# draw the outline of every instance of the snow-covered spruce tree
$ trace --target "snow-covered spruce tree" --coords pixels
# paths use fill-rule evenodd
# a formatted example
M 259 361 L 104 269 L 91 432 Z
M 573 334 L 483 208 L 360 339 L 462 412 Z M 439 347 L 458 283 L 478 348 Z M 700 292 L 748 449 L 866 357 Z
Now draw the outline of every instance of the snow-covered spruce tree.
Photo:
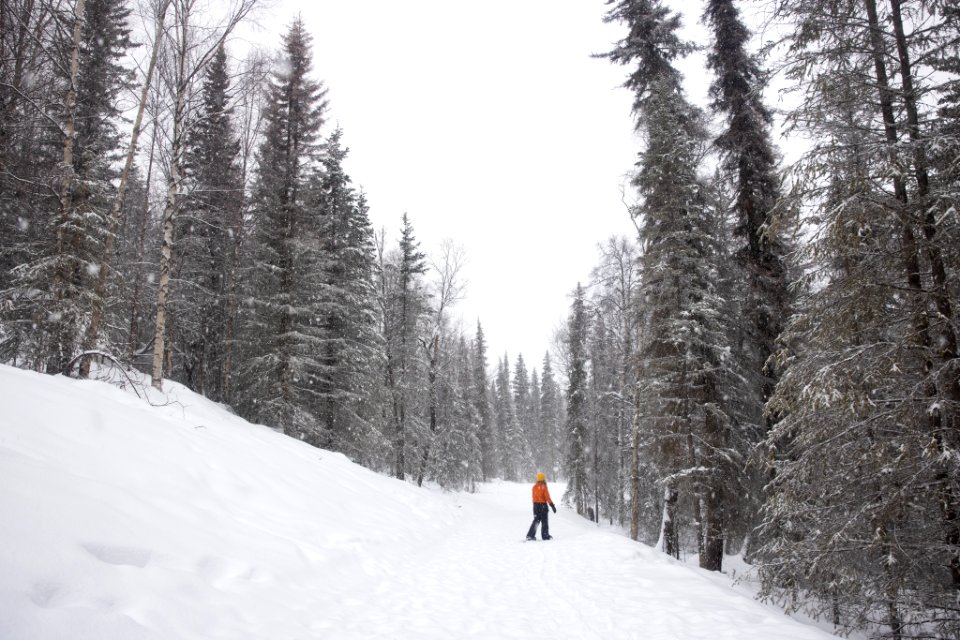
M 4 312 L 10 319 L 3 340 L 15 345 L 24 365 L 59 373 L 79 349 L 82 332 L 88 321 L 101 248 L 104 242 L 103 223 L 113 187 L 114 170 L 111 163 L 121 142 L 117 129 L 120 110 L 119 100 L 131 77 L 119 63 L 131 45 L 126 20 L 130 12 L 127 4 L 100 0 L 79 0 L 69 8 L 39 7 L 29 4 L 7 3 L 9 26 L 1 38 L 5 51 L 18 56 L 4 59 L 4 140 L 0 141 L 11 189 L 0 201 L 17 202 L 16 213 L 8 208 L 4 222 L 15 225 L 10 239 L 18 244 L 3 252 L 19 260 L 4 277 L 10 285 Z M 59 194 L 56 204 L 43 192 Z M 59 153 L 53 156 L 58 141 Z M 19 334 L 28 328 L 30 335 Z
M 715 76 L 710 88 L 713 109 L 725 117 L 727 127 L 714 142 L 723 155 L 724 170 L 734 182 L 735 255 L 739 268 L 737 278 L 742 289 L 743 336 L 737 350 L 742 352 L 750 378 L 750 413 L 742 418 L 754 426 L 764 422 L 763 406 L 772 394 L 777 377 L 770 358 L 790 310 L 786 257 L 788 250 L 782 218 L 775 210 L 780 196 L 775 154 L 769 131 L 773 118 L 761 99 L 766 77 L 757 62 L 747 51 L 750 33 L 743 23 L 735 0 L 707 0 L 703 20 L 713 31 L 713 40 L 707 63 Z M 758 437 L 766 430 L 750 429 Z
M 678 556 L 681 543 L 681 524 L 694 522 L 701 566 L 713 570 L 721 569 L 726 506 L 740 481 L 741 450 L 727 398 L 736 391 L 736 364 L 730 357 L 731 328 L 725 323 L 729 310 L 717 290 L 723 251 L 716 238 L 719 225 L 704 183 L 696 176 L 706 139 L 699 112 L 685 100 L 681 76 L 672 63 L 690 48 L 676 36 L 680 17 L 670 14 L 659 1 L 633 0 L 618 3 L 606 19 L 625 21 L 630 34 L 605 56 L 620 64 L 636 66 L 625 85 L 635 92 L 634 109 L 647 141 L 634 182 L 642 200 L 635 213 L 640 220 L 640 239 L 642 248 L 640 297 L 643 307 L 645 331 L 638 350 L 640 357 L 638 400 L 639 443 L 654 466 L 663 491 L 660 545 L 667 554 Z
M 3 9 L 0 19 L 0 301 L 0 360 L 20 366 L 41 370 L 46 366 L 47 332 L 40 329 L 51 327 L 44 308 L 51 300 L 50 276 L 56 246 L 55 215 L 57 186 L 52 182 L 63 159 L 63 145 L 59 130 L 58 105 L 62 105 L 64 92 L 62 81 L 63 60 L 57 57 L 64 47 L 57 40 L 71 17 L 65 9 L 24 0 L 0 0 Z
M 590 489 L 587 476 L 589 448 L 588 433 L 589 407 L 587 336 L 589 331 L 589 321 L 584 288 L 578 283 L 575 292 L 568 323 L 567 345 L 569 362 L 568 385 L 566 392 L 567 417 L 564 430 L 567 447 L 567 454 L 565 465 L 568 482 L 564 500 L 573 505 L 578 514 L 586 517 Z
M 511 384 L 513 396 L 513 402 L 518 428 L 523 435 L 525 441 L 529 444 L 532 456 L 536 448 L 531 420 L 531 407 L 530 384 L 527 368 L 522 354 L 518 354 L 517 358 L 514 364 L 513 373 Z
M 494 384 L 494 398 L 493 403 L 497 429 L 500 439 L 498 446 L 501 456 L 500 464 L 504 480 L 519 481 L 529 477 L 533 464 L 529 446 L 518 420 L 511 381 L 509 359 L 506 352 L 498 364 L 497 374 Z
M 404 213 L 398 250 L 391 255 L 384 255 L 381 247 L 379 275 L 379 296 L 384 344 L 384 383 L 388 397 L 388 431 L 393 444 L 393 475 L 403 480 L 407 473 L 418 470 L 421 459 L 417 454 L 425 425 L 419 407 L 427 394 L 425 368 L 418 342 L 421 323 L 429 302 L 423 279 L 427 266 L 408 216 Z
M 260 148 L 253 206 L 256 227 L 250 240 L 251 265 L 246 278 L 245 305 L 242 410 L 245 417 L 283 429 L 287 435 L 319 445 L 322 427 L 315 413 L 322 366 L 322 327 L 318 324 L 324 310 L 317 295 L 324 285 L 327 256 L 322 243 L 323 219 L 310 188 L 318 170 L 318 138 L 327 105 L 324 85 L 311 78 L 311 38 L 298 17 L 284 36 L 281 63 L 272 75 L 264 109 L 264 138 Z
M 487 372 L 487 345 L 481 324 L 478 319 L 476 334 L 473 344 L 473 384 L 471 388 L 473 402 L 479 421 L 479 437 L 481 452 L 482 479 L 486 481 L 498 477 L 500 471 L 497 443 L 496 427 L 490 397 L 490 385 Z
M 931 180 L 931 144 L 942 125 L 926 105 L 935 102 L 928 65 L 957 31 L 936 3 L 920 2 L 905 8 L 898 0 L 849 3 L 778 4 L 778 15 L 797 26 L 787 42 L 792 65 L 787 71 L 807 99 L 790 115 L 794 125 L 813 133 L 816 143 L 796 170 L 797 189 L 809 198 L 814 234 L 808 253 L 811 286 L 787 332 L 790 349 L 781 355 L 788 367 L 769 404 L 785 418 L 769 436 L 776 471 L 765 513 L 769 536 L 760 554 L 765 593 L 809 607 L 846 629 L 887 625 L 889 637 L 956 636 L 960 629 L 955 605 L 960 586 L 960 480 L 953 458 L 958 448 L 956 318 L 957 226 L 954 218 L 936 214 L 946 182 Z
M 317 319 L 321 332 L 321 342 L 318 346 L 321 368 L 317 373 L 316 413 L 322 429 L 321 446 L 344 452 L 357 461 L 381 447 L 382 432 L 378 426 L 375 405 L 370 394 L 382 369 L 382 347 L 379 333 L 375 292 L 375 247 L 365 199 L 354 191 L 341 164 L 349 151 L 341 146 L 342 133 L 339 129 L 333 132 L 323 147 L 322 174 L 314 179 L 310 197 L 320 216 L 320 247 L 323 256 L 321 288 L 314 292 L 321 314 Z
M 234 129 L 226 51 L 222 44 L 216 52 L 205 74 L 196 121 L 188 136 L 184 167 L 186 194 L 175 228 L 178 249 L 177 278 L 181 283 L 171 291 L 171 308 L 176 319 L 173 335 L 177 357 L 171 374 L 195 391 L 217 400 L 223 399 L 222 390 L 226 328 L 228 323 L 227 292 L 233 244 L 237 239 L 243 203 L 243 184 L 238 159 L 241 149 Z
M 560 474 L 560 470 L 562 458 L 561 444 L 563 440 L 561 418 L 561 396 L 559 387 L 554 375 L 549 352 L 544 354 L 541 382 L 539 390 L 540 400 L 540 416 L 542 428 L 542 448 L 544 455 L 540 469 L 548 474 L 550 478 L 557 478 Z
M 471 491 L 482 478 L 479 432 L 479 418 L 473 401 L 474 365 L 471 359 L 471 350 L 465 338 L 461 335 L 453 350 L 446 350 L 441 354 L 444 360 L 443 369 L 446 374 L 440 381 L 438 388 L 438 426 L 434 441 L 434 452 L 429 459 L 429 475 L 441 486 L 446 488 Z
M 538 471 L 546 472 L 547 468 L 546 460 L 547 456 L 546 447 L 546 440 L 543 428 L 540 393 L 540 377 L 536 367 L 532 367 L 530 372 L 528 389 L 529 399 L 529 420 L 526 431 L 527 440 L 530 444 L 534 468 Z

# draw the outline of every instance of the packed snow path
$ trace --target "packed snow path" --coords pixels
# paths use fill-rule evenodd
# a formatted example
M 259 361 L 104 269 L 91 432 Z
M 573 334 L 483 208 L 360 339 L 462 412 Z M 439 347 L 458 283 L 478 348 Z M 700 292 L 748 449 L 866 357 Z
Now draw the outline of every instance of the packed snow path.
M 686 640 L 822 640 L 831 637 L 731 588 L 729 578 L 686 566 L 612 531 L 596 527 L 563 508 L 550 518 L 553 541 L 522 541 L 531 520 L 530 484 L 490 483 L 474 494 L 457 494 L 413 486 L 363 469 L 338 455 L 308 447 L 264 427 L 251 425 L 174 384 L 150 406 L 131 393 L 105 384 L 53 378 L 0 366 L 0 607 L 0 640 L 256 640 L 515 638 Z M 552 484 L 555 501 L 563 488 Z
M 402 637 L 447 638 L 575 638 L 592 639 L 633 638 L 648 640 L 707 639 L 823 639 L 831 636 L 786 618 L 781 611 L 764 606 L 730 589 L 728 578 L 716 578 L 678 563 L 619 534 L 602 530 L 562 508 L 551 519 L 552 541 L 522 542 L 532 517 L 529 486 L 505 483 L 483 485 L 477 495 L 459 495 L 460 516 L 447 537 L 398 562 L 389 580 L 381 581 L 362 607 L 368 615 L 348 616 L 350 622 L 342 627 L 361 637 L 390 637 L 390 630 L 403 629 Z M 361 579 L 360 596 L 369 583 Z

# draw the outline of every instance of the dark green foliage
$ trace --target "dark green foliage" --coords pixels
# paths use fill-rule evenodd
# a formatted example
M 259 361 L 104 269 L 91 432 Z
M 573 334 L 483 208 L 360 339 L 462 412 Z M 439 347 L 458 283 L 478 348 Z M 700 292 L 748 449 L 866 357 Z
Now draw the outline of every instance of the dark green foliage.
M 323 288 L 325 255 L 321 244 L 323 220 L 310 191 L 316 180 L 319 130 L 326 107 L 325 88 L 310 78 L 311 60 L 310 37 L 298 18 L 284 37 L 283 68 L 273 74 L 264 111 L 265 133 L 259 156 L 259 171 L 254 197 L 255 230 L 250 247 L 254 262 L 247 277 L 245 332 L 247 349 L 243 383 L 243 413 L 255 420 L 282 427 L 288 435 L 317 444 L 322 440 L 320 424 L 313 410 L 319 392 L 322 333 L 318 320 L 322 311 L 315 293 Z
M 567 418 L 565 428 L 565 436 L 567 452 L 565 467 L 568 483 L 565 499 L 573 505 L 579 515 L 587 515 L 589 491 L 587 476 L 589 442 L 588 437 L 588 402 L 589 398 L 588 379 L 587 342 L 589 327 L 589 321 L 584 290 L 579 283 L 575 290 L 568 323 L 567 345 L 569 362 L 568 383 L 566 394 Z
M 0 338 L 0 357 L 36 369 L 58 372 L 76 353 L 92 307 L 96 274 L 105 237 L 103 223 L 113 191 L 113 161 L 121 140 L 117 131 L 121 100 L 131 74 L 119 64 L 132 44 L 126 24 L 130 11 L 126 3 L 103 0 L 87 0 L 82 22 L 68 9 L 4 0 L 0 46 L 0 255 L 0 290 L 4 291 L 3 328 Z M 67 113 L 74 26 L 79 26 L 74 109 Z M 73 121 L 72 160 L 69 167 L 63 166 L 67 119 Z
M 222 45 L 212 60 L 206 74 L 202 92 L 202 103 L 194 126 L 188 138 L 185 166 L 187 194 L 177 219 L 176 232 L 178 263 L 175 274 L 180 286 L 174 286 L 171 302 L 176 357 L 171 375 L 195 390 L 217 400 L 224 399 L 225 361 L 225 343 L 228 324 L 231 320 L 228 299 L 229 287 L 237 268 L 232 259 L 236 256 L 235 245 L 242 235 L 243 183 L 238 161 L 240 147 L 234 130 L 226 52 Z

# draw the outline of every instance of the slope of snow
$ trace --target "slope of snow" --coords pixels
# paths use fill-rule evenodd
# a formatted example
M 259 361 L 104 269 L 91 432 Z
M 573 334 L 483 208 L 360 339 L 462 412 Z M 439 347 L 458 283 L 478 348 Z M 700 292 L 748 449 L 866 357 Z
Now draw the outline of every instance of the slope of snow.
M 361 638 L 588 638 L 814 640 L 833 637 L 736 592 L 726 579 L 685 566 L 613 532 L 601 530 L 564 509 L 550 519 L 555 541 L 522 543 L 531 516 L 528 484 L 493 483 L 471 496 L 421 488 L 367 471 L 337 454 L 311 448 L 266 428 L 249 424 L 180 386 L 167 384 L 166 406 L 152 406 L 132 393 L 105 384 L 49 377 L 0 365 L 0 640 L 278 639 Z M 563 488 L 553 485 L 555 500 Z

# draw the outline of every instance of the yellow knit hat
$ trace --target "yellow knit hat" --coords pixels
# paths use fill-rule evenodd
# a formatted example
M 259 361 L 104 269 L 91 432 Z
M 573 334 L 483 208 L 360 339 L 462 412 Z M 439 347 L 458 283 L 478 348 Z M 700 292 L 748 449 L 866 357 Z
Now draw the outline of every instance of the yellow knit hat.
M 538 482 L 545 481 L 545 474 L 542 472 L 538 472 L 536 476 L 537 483 Z

